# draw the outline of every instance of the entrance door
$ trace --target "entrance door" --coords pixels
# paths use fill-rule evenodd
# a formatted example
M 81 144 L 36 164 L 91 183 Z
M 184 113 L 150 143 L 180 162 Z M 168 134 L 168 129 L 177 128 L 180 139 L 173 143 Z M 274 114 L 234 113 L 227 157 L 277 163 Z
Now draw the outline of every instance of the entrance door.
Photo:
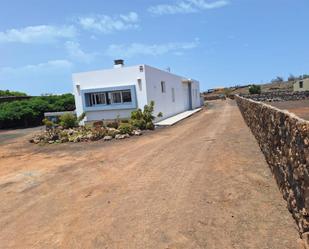
M 190 110 L 194 109 L 192 107 L 192 85 L 190 81 L 188 84 L 188 94 L 189 106 L 189 110 Z

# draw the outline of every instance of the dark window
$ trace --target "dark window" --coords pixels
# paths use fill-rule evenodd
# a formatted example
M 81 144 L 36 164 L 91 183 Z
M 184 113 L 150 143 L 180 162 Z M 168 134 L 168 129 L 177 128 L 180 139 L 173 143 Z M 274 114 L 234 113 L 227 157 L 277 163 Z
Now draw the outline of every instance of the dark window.
M 140 72 L 143 72 L 143 66 L 140 66 L 139 68 Z
M 299 84 L 299 88 L 303 88 L 303 81 L 300 81 Z
M 161 81 L 161 92 L 164 93 L 166 92 L 166 88 L 165 83 L 164 81 Z
M 119 91 L 117 92 L 111 92 L 111 102 L 114 103 L 121 103 L 122 101 L 121 96 L 121 92 Z
M 98 92 L 96 93 L 87 93 L 85 94 L 86 102 L 86 106 L 90 106 L 106 104 L 106 97 L 105 92 Z
M 125 103 L 132 102 L 131 93 L 130 91 L 122 91 L 122 102 Z

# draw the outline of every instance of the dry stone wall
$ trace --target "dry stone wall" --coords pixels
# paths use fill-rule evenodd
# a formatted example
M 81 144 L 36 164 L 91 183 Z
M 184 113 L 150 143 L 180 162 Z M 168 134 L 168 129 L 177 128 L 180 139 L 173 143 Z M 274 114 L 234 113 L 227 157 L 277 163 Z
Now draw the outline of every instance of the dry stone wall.
M 259 102 L 241 97 L 235 96 L 236 101 L 245 121 L 256 138 L 265 157 L 276 180 L 283 197 L 287 202 L 287 206 L 297 223 L 299 231 L 303 238 L 308 237 L 309 231 L 309 121 L 304 120 L 286 111 L 283 111 L 269 105 Z
M 286 91 L 274 91 L 270 92 L 264 92 L 260 94 L 246 95 L 240 95 L 246 98 L 252 99 L 258 101 L 268 102 L 287 101 L 304 100 L 309 99 L 309 91 L 296 92 Z

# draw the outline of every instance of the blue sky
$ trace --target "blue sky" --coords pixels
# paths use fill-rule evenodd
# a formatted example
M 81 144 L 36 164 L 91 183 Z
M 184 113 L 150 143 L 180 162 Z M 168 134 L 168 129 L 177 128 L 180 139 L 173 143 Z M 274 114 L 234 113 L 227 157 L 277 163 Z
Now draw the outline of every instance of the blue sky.
M 112 67 L 113 59 L 124 58 L 126 65 L 147 64 L 164 69 L 170 67 L 173 73 L 200 80 L 202 90 L 219 86 L 266 82 L 279 75 L 286 77 L 291 73 L 295 75 L 309 73 L 309 21 L 308 16 L 309 0 L 158 0 L 115 0 L 111 1 L 103 0 L 68 0 L 64 1 L 52 0 L 2 0 L 0 10 L 0 89 L 20 90 L 35 95 L 46 93 L 63 93 L 72 91 L 71 73 L 75 72 L 108 68 Z

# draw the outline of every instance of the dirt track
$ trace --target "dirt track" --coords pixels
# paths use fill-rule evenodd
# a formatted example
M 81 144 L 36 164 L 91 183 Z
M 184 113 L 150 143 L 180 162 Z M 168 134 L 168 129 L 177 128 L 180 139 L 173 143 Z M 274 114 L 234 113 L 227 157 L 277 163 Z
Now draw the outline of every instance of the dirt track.
M 143 136 L 121 141 L 39 146 L 28 144 L 26 140 L 27 136 L 8 141 L 0 146 L 0 248 L 141 248 L 226 249 L 231 248 L 284 249 L 297 248 L 298 235 L 295 226 L 255 140 L 246 126 L 234 102 L 226 101 L 212 103 L 210 110 L 204 110 L 190 118 L 172 127 L 156 131 Z

